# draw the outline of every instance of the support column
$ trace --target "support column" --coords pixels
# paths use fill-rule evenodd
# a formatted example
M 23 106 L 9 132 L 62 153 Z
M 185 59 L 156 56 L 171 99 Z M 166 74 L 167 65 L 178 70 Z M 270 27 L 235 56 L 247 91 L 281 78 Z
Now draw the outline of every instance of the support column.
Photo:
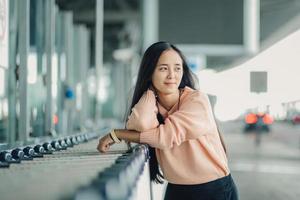
M 96 31 L 95 38 L 96 36 L 95 55 L 95 63 L 96 73 L 97 93 L 96 112 L 96 120 L 99 120 L 101 117 L 101 106 L 100 102 L 99 97 L 102 94 L 99 94 L 99 88 L 102 88 L 99 86 L 100 82 L 100 77 L 102 76 L 103 72 L 103 40 L 104 14 L 104 1 L 102 0 L 97 0 L 96 3 Z
M 159 39 L 159 4 L 158 0 L 150 0 L 152 1 L 147 0 L 143 0 L 142 4 L 143 20 L 143 37 L 144 35 L 143 42 L 143 50 L 145 50 L 153 43 L 158 41 Z
M 46 18 L 45 37 L 45 41 L 46 63 L 46 71 L 47 69 L 46 78 L 47 97 L 46 100 L 46 109 L 45 128 L 46 134 L 50 134 L 55 135 L 55 133 L 53 123 L 53 101 L 52 86 L 53 88 L 52 79 L 53 74 L 52 69 L 52 58 L 54 50 L 54 44 L 55 22 L 55 15 L 54 11 L 55 7 L 55 1 L 53 0 L 47 0 L 46 3 Z
M 17 1 L 18 7 L 18 45 L 20 62 L 19 69 L 20 96 L 20 110 L 19 131 L 18 130 L 19 136 L 19 140 L 26 142 L 29 136 L 29 117 L 27 87 L 28 89 L 27 76 L 27 64 L 29 48 L 29 31 L 30 27 L 29 20 L 29 0 L 24 0 L 20 1 Z
M 260 30 L 260 0 L 244 0 L 244 45 L 246 52 L 246 53 L 253 54 L 257 53 L 259 50 Z
M 8 131 L 8 142 L 9 144 L 13 144 L 16 140 L 17 133 L 16 126 L 16 79 L 15 72 L 16 68 L 17 40 L 17 2 L 14 0 L 10 0 L 9 3 L 9 58 L 8 79 L 8 98 L 9 110 Z

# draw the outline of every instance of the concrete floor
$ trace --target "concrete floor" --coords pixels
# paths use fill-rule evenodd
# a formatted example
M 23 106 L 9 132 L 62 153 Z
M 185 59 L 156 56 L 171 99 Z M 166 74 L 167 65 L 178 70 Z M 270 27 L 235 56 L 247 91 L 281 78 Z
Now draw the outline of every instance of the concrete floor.
M 240 200 L 284 200 L 298 200 L 300 195 L 300 151 L 299 147 L 300 131 L 300 126 L 294 126 L 290 124 L 276 122 L 272 127 L 272 131 L 268 134 L 263 135 L 260 146 L 255 146 L 255 135 L 253 134 L 246 135 L 241 131 L 243 126 L 242 122 L 232 122 L 228 123 L 220 124 L 222 132 L 224 132 L 225 137 L 229 151 L 229 165 L 239 191 Z
M 290 124 L 277 122 L 272 125 L 272 131 L 268 134 L 262 134 L 261 143 L 258 147 L 255 143 L 255 134 L 245 134 L 242 132 L 243 128 L 243 122 L 228 122 L 219 124 L 221 132 L 223 132 L 227 146 L 228 152 L 229 165 L 231 172 L 239 191 L 240 200 L 298 200 L 300 196 L 300 151 L 299 147 L 300 135 L 300 126 L 294 126 Z M 163 199 L 165 185 L 154 185 L 154 200 L 158 200 Z

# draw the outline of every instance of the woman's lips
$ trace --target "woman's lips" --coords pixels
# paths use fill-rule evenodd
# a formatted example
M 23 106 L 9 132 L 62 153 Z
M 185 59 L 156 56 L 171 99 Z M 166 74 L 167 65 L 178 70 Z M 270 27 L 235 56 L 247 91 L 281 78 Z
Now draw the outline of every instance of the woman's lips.
M 176 83 L 165 83 L 163 84 L 170 85 L 176 85 Z

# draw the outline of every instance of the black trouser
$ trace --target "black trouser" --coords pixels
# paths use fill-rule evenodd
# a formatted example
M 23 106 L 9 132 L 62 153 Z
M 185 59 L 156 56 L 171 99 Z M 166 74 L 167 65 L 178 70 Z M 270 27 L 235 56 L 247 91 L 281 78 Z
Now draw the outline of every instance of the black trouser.
M 168 183 L 165 195 L 165 200 L 238 200 L 238 194 L 236 186 L 230 174 L 227 176 L 207 183 L 192 185 L 181 185 Z

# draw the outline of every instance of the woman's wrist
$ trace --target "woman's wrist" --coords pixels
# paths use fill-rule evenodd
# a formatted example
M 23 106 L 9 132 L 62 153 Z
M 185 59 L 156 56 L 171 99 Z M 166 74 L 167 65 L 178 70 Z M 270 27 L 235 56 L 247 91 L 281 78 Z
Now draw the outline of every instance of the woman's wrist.
M 117 139 L 118 137 L 121 141 L 122 140 L 129 142 L 132 142 L 139 143 L 140 135 L 140 133 L 136 131 L 132 130 L 122 129 L 114 129 Z
M 110 136 L 115 143 L 120 143 L 121 141 L 117 135 L 116 134 L 114 129 L 112 129 L 109 135 L 110 135 Z
M 127 129 L 114 129 L 115 131 L 116 137 L 120 139 L 121 140 L 125 140 L 127 139 L 122 136 L 125 136 L 121 133 Z
M 108 134 L 111 140 L 114 141 L 114 139 L 111 135 L 111 133 Z

